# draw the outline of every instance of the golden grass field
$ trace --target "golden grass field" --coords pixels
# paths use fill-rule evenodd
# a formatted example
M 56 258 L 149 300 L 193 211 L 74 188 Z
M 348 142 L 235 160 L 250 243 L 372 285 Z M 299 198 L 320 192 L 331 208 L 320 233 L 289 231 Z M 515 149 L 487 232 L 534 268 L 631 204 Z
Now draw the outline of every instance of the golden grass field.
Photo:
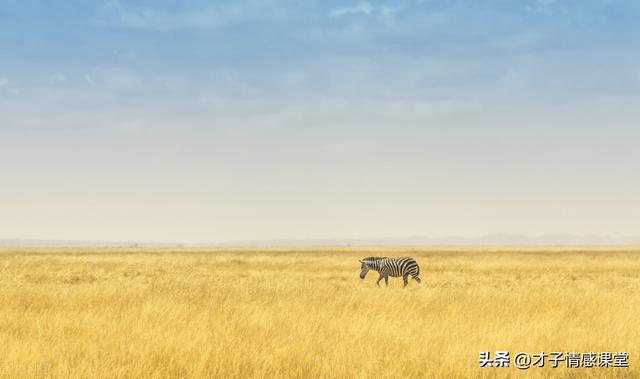
M 0 377 L 150 378 L 209 377 L 216 378 L 327 378 L 606 377 L 640 378 L 640 248 L 484 248 L 347 248 L 174 250 L 170 249 L 6 249 L 0 251 Z M 479 368 L 479 351 L 539 352 L 544 351 L 628 351 L 630 368 L 531 368 L 525 372 L 514 368 Z M 411 281 L 405 290 L 400 278 L 390 278 L 389 288 L 375 286 L 375 271 L 360 281 L 358 259 L 371 256 L 413 256 L 421 266 L 422 285 Z

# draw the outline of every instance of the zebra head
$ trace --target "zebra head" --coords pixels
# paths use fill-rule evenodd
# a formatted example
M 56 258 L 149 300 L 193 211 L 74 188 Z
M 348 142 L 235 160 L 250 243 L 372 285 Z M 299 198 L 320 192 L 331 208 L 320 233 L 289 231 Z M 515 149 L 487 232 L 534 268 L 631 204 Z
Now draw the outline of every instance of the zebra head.
M 364 279 L 369 270 L 375 267 L 372 267 L 373 263 L 374 265 L 374 260 L 371 258 L 366 258 L 363 260 L 358 260 L 361 264 L 361 268 L 360 279 Z

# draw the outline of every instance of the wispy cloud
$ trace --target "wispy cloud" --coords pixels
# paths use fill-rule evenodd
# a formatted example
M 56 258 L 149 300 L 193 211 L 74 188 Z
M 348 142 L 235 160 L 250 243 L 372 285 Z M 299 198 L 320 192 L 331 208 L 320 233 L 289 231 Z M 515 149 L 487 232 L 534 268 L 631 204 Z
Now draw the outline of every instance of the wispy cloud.
M 193 11 L 170 12 L 148 7 L 129 7 L 122 4 L 119 1 L 115 0 L 109 3 L 109 7 L 116 12 L 117 16 L 116 20 L 108 24 L 116 24 L 127 27 L 143 29 L 166 30 L 177 29 L 186 27 L 201 28 L 209 28 L 219 26 L 224 23 L 224 17 L 216 12 L 209 9 Z
M 66 74 L 57 72 L 57 73 L 52 74 L 49 78 L 49 84 L 51 85 L 55 85 L 64 84 L 67 80 L 68 79 Z
M 264 19 L 266 15 L 277 16 L 287 12 L 275 2 L 240 1 L 220 4 L 200 5 L 192 4 L 188 2 L 183 3 L 182 8 L 169 10 L 160 7 L 138 6 L 132 6 L 122 3 L 118 0 L 113 0 L 108 3 L 108 8 L 112 10 L 114 18 L 107 20 L 100 20 L 95 23 L 101 25 L 122 26 L 131 28 L 155 30 L 198 29 L 212 29 L 249 21 L 259 21 Z
M 8 78 L 4 77 L 0 77 L 0 87 L 2 87 L 7 86 L 9 82 Z
M 537 13 L 549 15 L 553 13 L 553 7 L 557 0 L 536 0 L 531 4 L 525 5 L 525 11 L 532 13 Z
M 128 90 L 140 88 L 141 83 L 141 79 L 137 72 L 128 68 L 112 67 L 108 68 L 104 67 L 94 67 L 92 70 L 84 75 L 85 81 L 89 84 L 96 87 L 115 90 Z
M 372 14 L 374 10 L 374 6 L 373 6 L 368 2 L 361 2 L 350 6 L 335 8 L 330 11 L 329 15 L 336 18 L 351 15 L 368 15 Z

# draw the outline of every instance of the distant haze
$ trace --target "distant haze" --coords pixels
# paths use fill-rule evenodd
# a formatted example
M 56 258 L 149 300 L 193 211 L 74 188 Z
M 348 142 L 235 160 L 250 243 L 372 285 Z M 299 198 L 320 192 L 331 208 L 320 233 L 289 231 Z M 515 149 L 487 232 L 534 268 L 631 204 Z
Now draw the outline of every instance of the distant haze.
M 0 1 L 0 239 L 60 241 L 141 241 L 145 243 L 234 244 L 255 241 L 373 242 L 410 244 L 494 242 L 487 235 L 507 243 L 533 239 L 540 243 L 632 241 L 640 234 L 640 94 L 640 1 L 416 1 L 260 1 L 208 2 L 196 0 L 177 2 L 137 0 L 133 1 Z
M 453 236 L 438 238 L 433 238 L 417 236 L 409 237 L 383 238 L 346 238 L 324 239 L 288 239 L 254 240 L 200 243 L 127 241 L 93 241 L 71 240 L 32 240 L 8 239 L 0 240 L 0 248 L 102 248 L 177 248 L 262 247 L 301 247 L 346 246 L 393 246 L 397 247 L 408 246 L 424 247 L 433 246 L 445 246 L 449 247 L 460 246 L 561 246 L 640 246 L 640 237 L 579 236 L 575 235 L 545 235 L 533 236 L 511 235 L 487 235 L 488 236 L 462 238 Z

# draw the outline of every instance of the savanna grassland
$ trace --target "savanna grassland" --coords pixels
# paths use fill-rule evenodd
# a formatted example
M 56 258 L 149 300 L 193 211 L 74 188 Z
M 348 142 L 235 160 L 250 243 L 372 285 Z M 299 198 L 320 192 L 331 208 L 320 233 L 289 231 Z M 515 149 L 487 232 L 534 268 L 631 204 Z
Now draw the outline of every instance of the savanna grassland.
M 554 377 L 640 377 L 640 248 L 346 248 L 173 250 L 169 249 L 5 249 L 0 252 L 0 377 L 144 378 L 204 377 L 221 378 L 359 378 Z M 599 352 L 629 352 L 629 368 L 531 368 L 525 372 L 514 368 L 479 368 L 479 351 L 500 351 L 537 353 L 554 351 Z M 415 257 L 421 266 L 422 285 L 411 280 L 405 290 L 400 278 L 391 278 L 389 287 L 377 288 L 375 271 L 360 281 L 358 259 L 374 255 Z

